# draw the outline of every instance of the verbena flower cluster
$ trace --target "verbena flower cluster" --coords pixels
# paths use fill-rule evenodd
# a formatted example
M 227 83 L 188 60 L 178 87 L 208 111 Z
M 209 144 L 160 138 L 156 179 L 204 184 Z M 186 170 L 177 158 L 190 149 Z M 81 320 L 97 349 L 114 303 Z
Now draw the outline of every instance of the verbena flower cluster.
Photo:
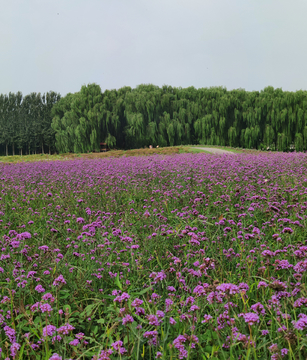
M 42 162 L 0 166 L 0 215 L 0 280 L 1 284 L 0 309 L 0 357 L 7 359 L 91 359 L 95 360 L 120 359 L 244 359 L 249 358 L 306 359 L 307 307 L 306 277 L 307 265 L 307 155 L 300 153 L 280 154 L 221 156 L 203 154 L 67 161 Z

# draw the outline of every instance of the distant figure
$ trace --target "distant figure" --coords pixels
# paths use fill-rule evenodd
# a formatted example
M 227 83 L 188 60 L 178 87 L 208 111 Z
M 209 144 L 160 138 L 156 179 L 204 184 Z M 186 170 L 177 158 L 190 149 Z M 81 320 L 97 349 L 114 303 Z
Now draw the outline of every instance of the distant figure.
M 157 145 L 156 148 L 159 148 L 159 145 Z
M 152 149 L 153 148 L 152 145 L 149 145 L 149 148 Z

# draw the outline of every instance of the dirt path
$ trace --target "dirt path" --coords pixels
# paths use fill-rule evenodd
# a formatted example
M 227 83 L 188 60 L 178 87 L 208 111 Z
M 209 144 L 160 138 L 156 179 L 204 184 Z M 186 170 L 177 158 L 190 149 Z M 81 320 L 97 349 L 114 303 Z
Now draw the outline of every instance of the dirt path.
M 205 148 L 197 147 L 197 149 L 199 149 L 207 151 L 213 154 L 226 154 L 235 155 L 235 153 L 231 152 L 232 151 L 222 150 L 223 149 L 204 147 Z

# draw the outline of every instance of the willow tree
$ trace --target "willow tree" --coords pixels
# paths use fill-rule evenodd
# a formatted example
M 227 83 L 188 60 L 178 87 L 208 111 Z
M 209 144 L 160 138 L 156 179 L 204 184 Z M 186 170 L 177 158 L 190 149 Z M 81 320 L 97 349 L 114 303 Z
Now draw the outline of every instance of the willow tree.
M 307 150 L 307 125 L 306 125 L 303 130 L 303 146 L 304 150 Z
M 78 124 L 78 119 L 75 115 L 71 110 L 71 105 L 75 96 L 77 96 L 77 94 L 68 93 L 65 97 L 63 97 L 53 106 L 51 116 L 52 114 L 52 121 L 51 126 L 55 133 L 55 145 L 57 149 L 60 153 L 72 152 L 74 151 L 75 135 L 75 129 Z
M 71 105 L 71 110 L 74 116 L 80 120 L 75 130 L 75 135 L 78 140 L 75 150 L 85 152 L 94 150 L 99 151 L 100 147 L 101 133 L 102 107 L 102 95 L 100 86 L 95 84 L 90 84 L 86 86 L 82 86 L 78 96 L 75 97 Z M 104 137 L 108 137 L 106 133 Z
M 237 132 L 235 127 L 230 127 L 228 131 L 228 136 L 229 144 L 232 148 L 233 147 L 237 146 Z
M 127 87 L 117 90 L 106 90 L 103 94 L 97 87 L 97 94 L 99 98 L 95 111 L 89 103 L 91 89 L 85 89 L 74 95 L 65 114 L 57 113 L 54 118 L 53 127 L 56 132 L 56 143 L 59 148 L 70 148 L 73 143 L 73 151 L 87 151 L 96 147 L 99 140 L 107 143 L 111 146 L 117 146 L 127 148 L 155 145 L 163 146 L 196 143 L 219 145 L 244 146 L 248 148 L 255 148 L 264 147 L 286 149 L 293 143 L 307 150 L 307 135 L 304 130 L 307 125 L 307 91 L 292 93 L 268 87 L 261 91 L 248 92 L 242 89 L 229 91 L 221 87 L 195 89 L 194 87 L 185 88 L 166 86 L 160 88 L 151 84 L 147 85 L 142 84 L 133 89 Z
M 288 146 L 287 143 L 287 138 L 284 133 L 278 133 L 277 138 L 277 150 L 280 151 L 286 151 Z
M 295 136 L 294 145 L 295 143 L 295 151 L 300 152 L 304 150 L 304 146 L 303 137 L 301 133 L 296 133 Z
M 272 148 L 274 145 L 274 136 L 275 134 L 271 126 L 269 125 L 267 125 L 264 132 L 264 143 L 267 148 L 272 149 Z

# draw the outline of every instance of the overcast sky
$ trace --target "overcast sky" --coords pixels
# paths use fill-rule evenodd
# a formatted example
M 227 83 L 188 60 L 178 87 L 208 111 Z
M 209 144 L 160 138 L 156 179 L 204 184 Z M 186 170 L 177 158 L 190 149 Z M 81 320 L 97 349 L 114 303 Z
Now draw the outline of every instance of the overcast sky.
M 166 85 L 186 87 L 191 86 L 198 88 L 216 86 L 222 86 L 231 89 L 261 90 L 267 86 L 293 91 L 307 88 L 307 0 L 0 0 L 0 93 L 21 91 L 25 95 L 31 92 L 45 92 L 53 90 L 63 95 L 80 90 L 81 86 L 91 83 L 98 83 L 103 90 L 151 83 L 159 86 Z

